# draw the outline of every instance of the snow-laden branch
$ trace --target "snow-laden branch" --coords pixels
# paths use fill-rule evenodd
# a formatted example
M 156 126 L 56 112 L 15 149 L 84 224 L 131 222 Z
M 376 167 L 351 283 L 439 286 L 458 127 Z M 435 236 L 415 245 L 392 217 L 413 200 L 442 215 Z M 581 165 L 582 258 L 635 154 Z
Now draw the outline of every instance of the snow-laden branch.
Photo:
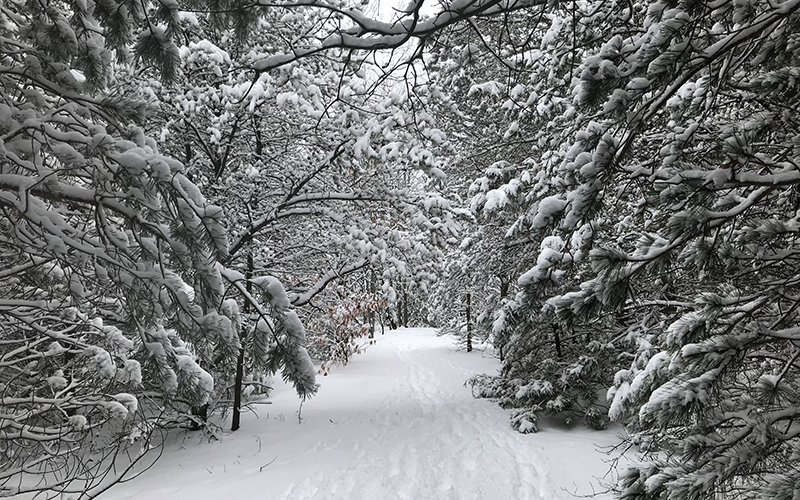
M 369 193 L 355 192 L 351 193 L 343 192 L 330 192 L 309 193 L 293 197 L 284 203 L 282 207 L 287 207 L 304 202 L 321 201 L 386 201 L 384 197 Z
M 321 193 L 310 193 L 296 196 L 280 204 L 268 214 L 256 220 L 241 234 L 236 239 L 230 247 L 229 254 L 232 259 L 241 249 L 245 245 L 251 241 L 253 237 L 263 229 L 279 219 L 291 216 L 333 213 L 328 209 L 313 207 L 300 207 L 290 208 L 296 205 L 312 202 L 341 201 L 349 202 L 366 201 L 375 202 L 386 201 L 386 198 L 372 193 L 364 193 L 325 192 Z
M 735 49 L 760 37 L 765 37 L 773 31 L 778 24 L 790 18 L 796 11 L 800 10 L 800 0 L 788 0 L 761 14 L 744 28 L 733 32 L 693 57 L 678 76 L 674 78 L 668 87 L 656 93 L 637 110 L 629 114 L 629 123 L 633 125 L 646 124 L 661 111 L 669 100 L 689 81 L 697 74 L 706 69 L 715 61 L 734 51 Z M 633 138 L 638 135 L 637 127 L 631 127 L 627 137 L 622 141 L 623 145 L 615 156 L 619 159 L 626 155 L 629 149 L 633 144 Z
M 305 292 L 292 298 L 291 302 L 293 306 L 299 307 L 308 303 L 316 296 L 320 293 L 333 281 L 346 275 L 357 271 L 366 267 L 369 263 L 369 259 L 364 258 L 354 263 L 339 269 L 330 269 L 309 289 Z
M 251 304 L 259 317 L 253 330 L 255 362 L 268 373 L 274 373 L 280 369 L 285 380 L 292 382 L 299 396 L 304 399 L 316 393 L 315 370 L 305 345 L 306 341 L 305 329 L 294 311 L 283 286 L 277 278 L 270 276 L 264 276 L 247 279 L 240 273 L 218 264 L 217 271 L 237 289 L 245 300 Z M 245 283 L 256 285 L 270 306 L 270 311 L 250 294 Z
M 373 19 L 356 10 L 346 9 L 322 0 L 302 0 L 293 2 L 278 2 L 260 1 L 257 5 L 267 7 L 298 8 L 316 8 L 342 15 L 352 22 L 355 26 L 333 32 L 312 47 L 296 48 L 287 53 L 277 54 L 255 62 L 254 70 L 261 72 L 269 71 L 297 60 L 333 49 L 343 49 L 372 51 L 399 48 L 413 38 L 422 40 L 454 24 L 468 19 L 506 14 L 518 10 L 547 4 L 545 0 L 455 0 L 443 5 L 441 10 L 431 17 L 422 18 L 419 12 L 422 2 L 415 2 L 412 9 L 402 18 L 394 22 L 386 22 Z

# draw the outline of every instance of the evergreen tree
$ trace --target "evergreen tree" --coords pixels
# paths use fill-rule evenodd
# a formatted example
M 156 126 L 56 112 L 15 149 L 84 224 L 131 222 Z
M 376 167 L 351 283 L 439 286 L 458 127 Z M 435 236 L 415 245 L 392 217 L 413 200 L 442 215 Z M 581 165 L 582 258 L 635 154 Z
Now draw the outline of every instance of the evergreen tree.
M 219 265 L 230 256 L 221 208 L 207 202 L 181 162 L 163 154 L 142 129 L 149 112 L 145 99 L 122 92 L 118 71 L 129 63 L 153 68 L 166 83 L 178 76 L 179 53 L 172 39 L 180 33 L 177 4 L 162 2 L 9 2 L 0 6 L 0 223 L 0 444 L 3 466 L 0 476 L 0 491 L 7 496 L 29 492 L 97 495 L 159 443 L 153 431 L 175 423 L 175 418 L 205 404 L 216 395 L 212 371 L 233 360 L 240 346 L 238 307 L 226 297 L 226 280 L 244 292 L 240 277 Z M 281 297 L 281 285 L 270 282 L 262 303 L 246 295 L 259 310 L 265 325 L 262 345 L 283 347 L 283 355 L 261 360 L 269 368 L 282 367 L 304 397 L 316 390 L 313 368 L 304 349 L 302 328 Z
M 577 292 L 556 300 L 557 307 L 568 315 L 581 309 L 576 303 L 619 301 L 626 326 L 622 332 L 637 348 L 629 368 L 617 373 L 612 390 L 611 418 L 629 418 L 637 438 L 655 452 L 650 463 L 632 469 L 622 477 L 622 498 L 793 498 L 797 479 L 791 456 L 798 444 L 792 430 L 798 367 L 791 333 L 796 326 L 793 274 L 790 270 L 794 243 L 792 222 L 796 217 L 797 99 L 792 76 L 798 61 L 794 48 L 799 19 L 797 2 L 742 2 L 720 5 L 654 2 L 636 18 L 643 28 L 641 36 L 608 40 L 596 61 L 602 66 L 614 46 L 624 55 L 635 47 L 636 65 L 618 67 L 629 88 L 647 82 L 642 97 L 627 106 L 626 132 L 618 133 L 617 154 L 618 195 L 636 207 L 625 239 L 598 247 L 591 256 L 596 277 Z
M 557 414 L 570 421 L 583 417 L 594 427 L 604 426 L 602 401 L 597 398 L 613 372 L 613 351 L 608 351 L 604 336 L 559 323 L 546 300 L 574 284 L 574 274 L 582 267 L 580 251 L 569 250 L 575 229 L 559 226 L 560 212 L 566 204 L 558 198 L 558 192 L 568 181 L 549 163 L 557 159 L 551 148 L 557 143 L 555 134 L 567 134 L 576 127 L 576 122 L 560 116 L 567 106 L 566 96 L 570 93 L 563 74 L 570 71 L 570 60 L 560 62 L 543 49 L 562 50 L 569 28 L 563 25 L 566 12 L 554 9 L 543 16 L 540 10 L 510 14 L 498 19 L 480 19 L 467 26 L 456 26 L 437 35 L 431 57 L 432 81 L 442 96 L 436 110 L 459 132 L 451 133 L 456 154 L 447 174 L 466 180 L 471 209 L 478 222 L 463 244 L 464 266 L 476 280 L 483 309 L 477 316 L 484 332 L 490 335 L 504 362 L 501 376 L 474 378 L 475 394 L 498 398 L 504 406 L 526 408 L 513 414 L 513 425 L 529 432 L 536 429 L 537 413 Z
M 589 360 L 594 387 L 612 383 L 610 417 L 627 421 L 637 440 L 655 452 L 648 461 L 622 475 L 622 498 L 791 498 L 794 490 L 794 389 L 797 366 L 792 337 L 795 321 L 791 262 L 797 160 L 794 79 L 797 2 L 771 3 L 741 2 L 710 5 L 702 2 L 577 3 L 560 12 L 553 10 L 552 32 L 541 37 L 543 68 L 533 83 L 545 82 L 550 96 L 526 89 L 526 107 L 547 118 L 529 124 L 519 121 L 519 130 L 539 130 L 531 145 L 536 187 L 525 187 L 531 207 L 518 218 L 529 234 L 544 236 L 537 264 L 520 277 L 517 298 L 502 311 L 515 327 L 503 375 L 483 386 L 484 392 L 515 404 L 530 397 L 534 409 L 552 401 L 553 387 L 540 379 L 519 379 L 521 374 L 547 371 L 538 339 L 550 328 L 602 340 L 579 348 L 577 365 L 550 378 L 571 388 L 580 387 L 568 375 L 585 372 Z M 632 361 L 611 380 L 609 374 L 625 358 Z M 594 397 L 574 393 L 565 403 Z

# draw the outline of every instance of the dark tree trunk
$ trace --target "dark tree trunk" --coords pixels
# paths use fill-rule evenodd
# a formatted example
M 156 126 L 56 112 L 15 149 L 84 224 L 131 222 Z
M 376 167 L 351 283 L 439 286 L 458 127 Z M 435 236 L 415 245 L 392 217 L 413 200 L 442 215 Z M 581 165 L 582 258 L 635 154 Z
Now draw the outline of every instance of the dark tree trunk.
M 240 334 L 240 342 L 241 346 L 237 358 L 236 371 L 234 385 L 234 399 L 231 431 L 235 431 L 239 429 L 240 425 L 242 386 L 243 380 L 244 354 L 246 335 L 243 330 Z M 246 281 L 245 285 L 248 294 L 252 294 L 252 287 L 251 280 L 253 276 L 254 266 L 253 249 L 251 244 L 247 256 L 247 266 L 245 274 Z M 255 155 L 257 159 L 261 159 L 263 151 L 263 144 L 260 126 L 260 119 L 254 114 L 253 119 L 256 140 Z M 250 311 L 250 305 L 249 301 L 245 301 L 243 311 L 247 315 Z M 231 136 L 233 139 L 234 129 Z
M 472 335 L 471 312 L 471 293 L 467 293 L 466 298 L 466 330 L 467 328 L 466 337 L 466 348 L 467 352 L 472 352 Z
M 376 316 L 378 313 L 379 304 L 378 303 L 377 293 L 376 278 L 374 272 L 372 272 L 370 278 L 370 294 L 372 295 L 373 305 L 375 307 L 370 309 L 369 318 L 370 325 L 369 338 L 374 338 L 376 320 Z
M 244 355 L 244 346 L 239 351 L 237 359 L 236 371 L 234 385 L 234 399 L 231 431 L 235 431 L 238 430 L 240 426 L 240 418 L 241 410 L 240 412 L 242 390 Z
M 240 425 L 242 387 L 243 379 L 244 352 L 245 348 L 244 344 L 245 340 L 245 335 L 243 330 L 240 335 L 240 340 L 241 346 L 237 358 L 236 371 L 234 383 L 234 398 L 231 430 L 235 431 L 239 429 Z M 245 275 L 247 292 L 252 293 L 251 281 L 254 269 L 254 262 L 251 249 L 247 256 L 247 269 Z M 250 312 L 250 305 L 248 301 L 245 301 L 243 312 L 246 314 Z
M 404 327 L 408 328 L 408 294 L 407 285 L 403 285 L 403 304 L 402 319 L 401 323 Z
M 208 407 L 209 407 L 208 403 L 207 403 L 199 407 L 192 407 L 191 412 L 192 416 L 195 417 L 192 421 L 189 428 L 191 430 L 198 430 L 202 429 L 207 421 Z
M 500 276 L 500 297 L 501 301 L 507 296 L 509 288 L 510 282 L 509 280 L 502 276 Z M 504 361 L 504 355 L 503 346 L 499 346 L 499 357 L 501 362 Z

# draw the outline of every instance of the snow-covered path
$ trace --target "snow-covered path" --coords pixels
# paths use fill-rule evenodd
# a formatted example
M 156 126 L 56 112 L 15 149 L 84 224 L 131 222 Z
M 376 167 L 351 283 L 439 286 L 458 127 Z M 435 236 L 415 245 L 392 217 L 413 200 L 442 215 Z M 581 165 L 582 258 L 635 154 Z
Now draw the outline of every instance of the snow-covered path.
M 192 500 L 243 498 L 286 500 L 320 499 L 373 500 L 382 499 L 535 500 L 568 499 L 592 492 L 593 476 L 603 476 L 607 470 L 604 455 L 594 450 L 615 443 L 615 433 L 545 428 L 539 434 L 523 435 L 509 429 L 507 412 L 490 401 L 473 399 L 463 382 L 474 373 L 495 373 L 497 361 L 479 353 L 456 352 L 451 338 L 437 337 L 432 329 L 402 329 L 379 336 L 366 353 L 356 356 L 347 367 L 335 369 L 330 376 L 318 378 L 322 385 L 319 395 L 302 405 L 302 424 L 297 421 L 298 401 L 289 388 L 280 384 L 272 399 L 274 404 L 257 407 L 258 418 L 249 413 L 238 432 L 225 434 L 219 442 L 203 442 L 196 433 L 179 435 L 156 466 L 138 479 L 110 490 L 106 498 Z

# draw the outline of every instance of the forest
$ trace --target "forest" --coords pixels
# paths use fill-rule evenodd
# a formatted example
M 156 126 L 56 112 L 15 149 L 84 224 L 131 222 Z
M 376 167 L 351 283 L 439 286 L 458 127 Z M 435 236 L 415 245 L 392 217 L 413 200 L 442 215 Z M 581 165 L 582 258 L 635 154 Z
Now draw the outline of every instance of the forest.
M 273 374 L 292 385 L 301 401 L 314 398 L 329 367 L 345 367 L 367 339 L 398 326 L 429 326 L 457 337 L 463 350 L 487 342 L 498 352 L 502 370 L 465 381 L 474 394 L 510 410 L 510 425 L 524 434 L 538 431 L 544 416 L 573 420 L 595 430 L 620 425 L 642 460 L 619 469 L 614 492 L 619 499 L 797 499 L 800 492 L 800 283 L 800 168 L 800 0 L 410 0 L 406 6 L 351 0 L 0 0 L 0 496 L 101 495 L 176 427 L 209 430 L 209 415 L 231 414 L 232 431 L 240 427 L 241 404 L 266 395 Z

